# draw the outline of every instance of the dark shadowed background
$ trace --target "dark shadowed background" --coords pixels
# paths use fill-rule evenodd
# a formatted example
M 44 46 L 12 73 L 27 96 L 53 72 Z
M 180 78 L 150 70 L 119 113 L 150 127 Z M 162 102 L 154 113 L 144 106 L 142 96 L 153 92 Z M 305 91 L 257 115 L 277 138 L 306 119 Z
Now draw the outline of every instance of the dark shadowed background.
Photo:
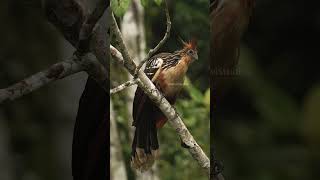
M 72 179 L 71 170 L 71 154 L 73 127 L 75 120 L 80 96 L 84 88 L 87 77 L 86 73 L 80 73 L 48 85 L 30 94 L 11 102 L 7 102 L 0 105 L 0 179 L 3 180 L 68 180 Z M 48 67 L 53 64 L 67 59 L 72 56 L 74 49 L 57 31 L 54 26 L 48 23 L 41 8 L 40 0 L 16 1 L 5 0 L 0 2 L 0 37 L 1 41 L 0 46 L 0 88 L 4 88 Z M 95 1 L 82 2 L 88 4 L 87 8 L 90 9 L 94 5 Z
M 320 110 L 320 73 L 318 63 L 319 49 L 320 13 L 318 7 L 310 1 L 306 2 L 286 0 L 282 1 L 268 0 L 257 1 L 251 22 L 244 36 L 241 47 L 240 67 L 240 75 L 234 85 L 226 94 L 216 115 L 214 143 L 218 159 L 224 163 L 224 175 L 226 179 L 251 180 L 316 180 L 320 178 Z

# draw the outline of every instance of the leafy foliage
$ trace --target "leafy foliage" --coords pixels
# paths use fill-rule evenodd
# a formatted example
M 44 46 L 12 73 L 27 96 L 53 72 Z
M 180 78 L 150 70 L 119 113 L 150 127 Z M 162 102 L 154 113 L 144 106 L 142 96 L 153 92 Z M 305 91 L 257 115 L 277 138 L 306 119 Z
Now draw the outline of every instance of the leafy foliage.
M 141 0 L 141 2 L 142 6 L 147 7 L 151 5 L 153 3 L 150 2 L 151 0 Z M 163 0 L 153 0 L 152 1 L 156 2 L 154 3 L 157 4 L 159 6 L 162 4 Z
M 154 1 L 159 7 L 161 5 L 163 0 L 154 0 Z
M 159 163 L 160 173 L 163 179 L 184 179 L 189 180 L 196 179 L 205 180 L 208 178 L 204 171 L 201 169 L 197 163 L 195 163 L 187 149 L 182 148 L 180 139 L 177 136 L 175 131 L 170 127 L 167 124 L 163 129 L 159 130 L 159 134 L 161 146 L 161 159 Z M 184 120 L 184 122 L 198 143 L 203 149 L 207 155 L 209 155 L 210 139 L 210 117 L 209 119 L 210 111 L 210 104 L 205 103 L 211 100 L 208 94 L 206 95 L 197 88 L 190 83 L 185 82 L 185 86 L 184 90 L 187 97 L 181 98 L 177 101 L 175 106 L 178 112 Z M 210 92 L 208 88 L 206 93 Z M 167 173 L 173 171 L 176 173 Z
M 131 1 L 129 0 L 111 0 L 111 7 L 114 13 L 117 17 L 122 17 L 127 10 L 129 6 Z

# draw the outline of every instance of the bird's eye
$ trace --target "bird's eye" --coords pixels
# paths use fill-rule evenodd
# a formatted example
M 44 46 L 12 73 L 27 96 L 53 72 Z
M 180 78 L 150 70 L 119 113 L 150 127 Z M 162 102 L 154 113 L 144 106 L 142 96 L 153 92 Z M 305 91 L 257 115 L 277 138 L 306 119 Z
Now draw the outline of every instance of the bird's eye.
M 188 50 L 188 54 L 193 54 L 195 52 L 192 50 Z

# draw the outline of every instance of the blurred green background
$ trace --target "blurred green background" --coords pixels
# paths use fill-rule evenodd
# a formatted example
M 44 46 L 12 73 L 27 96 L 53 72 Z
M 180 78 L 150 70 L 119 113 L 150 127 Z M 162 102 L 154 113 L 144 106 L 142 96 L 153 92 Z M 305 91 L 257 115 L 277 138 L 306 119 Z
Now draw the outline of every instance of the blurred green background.
M 236 77 L 236 81 L 233 87 L 227 91 L 215 115 L 213 139 L 217 158 L 223 162 L 224 166 L 223 173 L 226 179 L 249 180 L 316 180 L 320 178 L 320 73 L 318 65 L 319 49 L 320 16 L 318 7 L 310 1 L 306 2 L 285 0 L 281 1 L 269 0 L 257 1 L 252 19 L 241 45 L 240 70 L 240 76 Z

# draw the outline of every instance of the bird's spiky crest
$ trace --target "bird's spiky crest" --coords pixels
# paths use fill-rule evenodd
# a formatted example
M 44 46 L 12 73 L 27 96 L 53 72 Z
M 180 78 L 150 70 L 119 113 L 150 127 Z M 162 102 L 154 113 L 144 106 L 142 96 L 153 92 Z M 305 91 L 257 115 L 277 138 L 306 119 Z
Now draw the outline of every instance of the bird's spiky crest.
M 183 45 L 183 48 L 186 49 L 190 49 L 197 50 L 197 43 L 196 39 L 193 38 L 191 41 L 187 42 L 185 42 L 180 36 L 179 38 L 180 40 Z

